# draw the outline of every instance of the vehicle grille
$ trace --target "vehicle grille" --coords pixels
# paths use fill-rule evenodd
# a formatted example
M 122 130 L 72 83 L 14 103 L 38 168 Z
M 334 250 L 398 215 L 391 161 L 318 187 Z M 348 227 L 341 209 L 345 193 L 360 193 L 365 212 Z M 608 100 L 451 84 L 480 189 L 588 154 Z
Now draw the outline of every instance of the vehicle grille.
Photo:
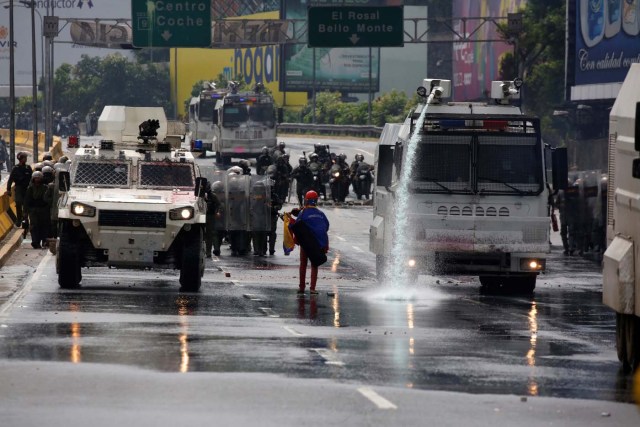
M 99 215 L 98 222 L 100 226 L 128 227 L 151 228 L 166 228 L 166 212 L 127 211 L 113 210 L 100 210 Z

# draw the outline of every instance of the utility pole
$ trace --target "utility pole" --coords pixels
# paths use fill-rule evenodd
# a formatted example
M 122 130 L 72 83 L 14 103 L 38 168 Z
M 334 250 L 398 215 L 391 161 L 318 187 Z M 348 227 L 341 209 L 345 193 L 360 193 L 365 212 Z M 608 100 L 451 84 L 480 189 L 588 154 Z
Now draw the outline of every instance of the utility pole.
M 11 164 L 15 163 L 16 156 L 15 149 L 15 94 L 15 71 L 14 26 L 14 12 L 13 8 L 14 4 L 13 0 L 9 0 L 10 25 L 9 23 L 10 31 L 10 37 L 9 41 L 10 49 L 10 120 L 10 154 Z

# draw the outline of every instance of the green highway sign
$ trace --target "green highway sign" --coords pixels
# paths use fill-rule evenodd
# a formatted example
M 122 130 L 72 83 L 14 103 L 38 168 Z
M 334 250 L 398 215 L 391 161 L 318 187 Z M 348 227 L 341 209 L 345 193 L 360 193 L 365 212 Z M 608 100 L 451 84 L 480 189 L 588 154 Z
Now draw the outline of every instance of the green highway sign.
M 382 47 L 403 46 L 403 6 L 383 6 L 379 7 L 361 6 L 310 6 L 308 10 L 308 47 Z
M 211 43 L 211 0 L 131 0 L 132 14 L 132 24 L 133 46 L 138 47 L 209 47 Z

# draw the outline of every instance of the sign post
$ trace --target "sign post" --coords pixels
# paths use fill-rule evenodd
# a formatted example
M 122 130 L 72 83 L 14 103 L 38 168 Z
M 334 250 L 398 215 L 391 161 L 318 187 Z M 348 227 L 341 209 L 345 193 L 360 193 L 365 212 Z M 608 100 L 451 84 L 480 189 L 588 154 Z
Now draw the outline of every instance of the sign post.
M 384 6 L 380 7 L 360 6 L 310 6 L 308 10 L 308 47 L 391 47 L 404 45 L 403 10 L 403 6 Z
M 158 0 L 131 0 L 132 12 L 132 28 L 133 46 L 138 47 L 209 47 L 211 43 L 211 0 L 186 0 L 180 1 Z

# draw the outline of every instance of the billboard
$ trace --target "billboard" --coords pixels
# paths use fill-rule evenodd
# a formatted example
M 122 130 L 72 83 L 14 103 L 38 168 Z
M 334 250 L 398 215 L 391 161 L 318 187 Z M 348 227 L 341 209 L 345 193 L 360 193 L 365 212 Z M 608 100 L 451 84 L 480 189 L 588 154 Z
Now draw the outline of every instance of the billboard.
M 614 83 L 623 81 L 631 64 L 640 61 L 640 0 L 576 0 L 575 23 L 574 80 L 575 85 Z
M 297 45 L 284 45 L 282 55 L 282 71 L 281 89 L 285 91 L 308 91 L 315 85 L 316 91 L 337 91 L 355 93 L 377 92 L 379 88 L 379 63 L 380 59 L 379 48 L 310 48 L 305 44 Z M 282 19 L 307 19 L 307 9 L 309 5 L 319 6 L 328 5 L 334 5 L 335 2 L 326 0 L 282 0 Z M 339 5 L 376 6 L 397 5 L 399 0 L 345 0 Z M 300 26 L 300 31 L 302 35 L 307 32 L 307 26 Z M 369 77 L 371 73 L 371 82 Z
M 453 43 L 453 98 L 457 101 L 484 99 L 491 88 L 491 81 L 498 79 L 500 59 L 507 52 L 511 52 L 513 47 L 503 42 L 476 42 L 471 41 L 462 43 Z M 508 13 L 516 12 L 525 4 L 527 0 L 453 0 L 453 16 L 457 18 L 466 17 L 507 17 Z M 493 23 L 487 22 L 480 26 L 472 37 L 479 40 L 495 39 L 499 38 L 496 27 Z M 481 21 L 468 20 L 466 32 L 474 31 Z M 455 20 L 454 30 L 460 34 L 464 32 L 461 20 Z

